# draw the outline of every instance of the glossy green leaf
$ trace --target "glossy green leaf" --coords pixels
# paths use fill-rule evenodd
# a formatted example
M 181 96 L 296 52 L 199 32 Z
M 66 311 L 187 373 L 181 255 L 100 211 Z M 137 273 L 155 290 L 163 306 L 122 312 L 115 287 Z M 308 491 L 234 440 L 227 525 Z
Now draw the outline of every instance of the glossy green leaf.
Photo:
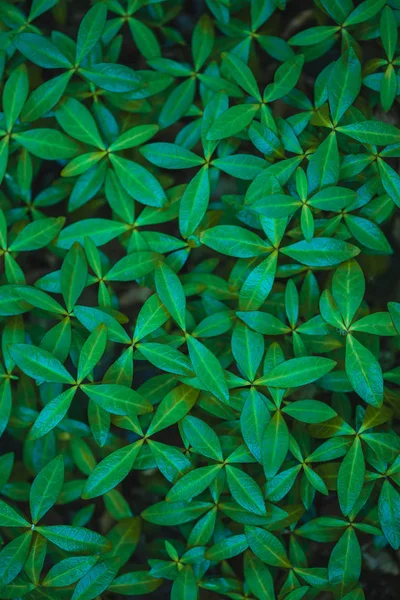
M 61 490 L 64 480 L 64 460 L 61 454 L 47 464 L 38 474 L 32 484 L 29 497 L 32 519 L 35 524 L 46 514 L 56 502 Z
M 206 388 L 220 400 L 227 403 L 229 400 L 229 395 L 228 388 L 222 368 L 220 363 L 213 353 L 203 344 L 191 336 L 187 336 L 187 342 L 189 351 L 189 355 L 194 371 L 199 379 Z
M 352 511 L 361 493 L 364 481 L 365 465 L 362 447 L 360 438 L 357 437 L 342 462 L 338 474 L 338 494 L 341 511 L 346 516 Z
M 39 348 L 26 344 L 15 344 L 8 350 L 17 366 L 24 372 L 35 379 L 45 381 L 74 384 L 74 380 L 62 364 L 48 352 Z
M 353 335 L 348 335 L 346 339 L 346 355 L 345 359 L 346 373 L 352 386 L 357 393 L 364 401 L 373 406 L 377 407 L 381 406 L 383 399 L 383 384 L 382 371 L 379 363 L 373 354 L 368 349 L 355 339 Z
M 256 383 L 260 385 L 266 385 L 270 387 L 280 387 L 286 388 L 303 386 L 316 380 L 332 370 L 335 366 L 336 362 L 328 358 L 318 357 L 303 357 L 289 360 L 275 367 L 266 375 L 257 380 Z
M 246 526 L 245 529 L 246 536 L 251 550 L 261 561 L 269 565 L 279 567 L 289 567 L 290 565 L 284 547 L 277 537 L 271 533 L 259 527 L 250 526 Z
M 41 584 L 46 587 L 61 587 L 72 584 L 80 579 L 95 565 L 98 560 L 97 556 L 86 556 L 81 557 L 74 557 L 63 559 L 52 567 Z
M 77 39 L 76 54 L 76 63 L 79 64 L 82 60 L 95 45 L 100 38 L 105 24 L 107 12 L 106 5 L 101 3 L 93 6 L 86 14 L 82 20 L 79 27 Z
M 100 554 L 110 549 L 111 543 L 105 537 L 86 528 L 82 527 L 77 527 L 66 525 L 54 525 L 52 526 L 38 526 L 36 529 L 38 533 L 46 538 L 50 542 L 54 544 L 58 547 L 68 552 L 83 552 L 89 554 Z

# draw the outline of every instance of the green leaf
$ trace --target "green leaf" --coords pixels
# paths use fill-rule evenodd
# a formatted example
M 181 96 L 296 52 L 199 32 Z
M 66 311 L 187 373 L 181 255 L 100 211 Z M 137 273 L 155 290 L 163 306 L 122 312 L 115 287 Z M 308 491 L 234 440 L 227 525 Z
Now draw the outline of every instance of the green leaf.
M 155 331 L 160 327 L 168 320 L 169 316 L 164 306 L 158 298 L 157 294 L 152 294 L 146 301 L 141 308 L 136 321 L 133 337 L 135 341 L 138 341 Z
M 200 239 L 202 243 L 216 251 L 229 256 L 244 258 L 248 258 L 261 255 L 270 249 L 257 234 L 238 226 L 230 225 L 221 225 L 206 230 L 201 233 Z
M 400 206 L 400 177 L 396 171 L 382 159 L 378 157 L 378 161 L 379 174 L 384 188 L 386 192 L 396 204 L 398 206 Z
M 161 263 L 155 271 L 155 279 L 156 291 L 162 303 L 177 323 L 181 329 L 186 330 L 186 297 L 181 283 L 178 276 L 174 272 L 166 263 Z
M 240 104 L 230 108 L 217 117 L 207 134 L 206 139 L 210 141 L 215 140 L 221 140 L 237 134 L 248 126 L 249 126 L 259 109 L 259 104 Z
M 186 416 L 181 422 L 185 437 L 195 452 L 214 460 L 221 461 L 223 460 L 222 451 L 218 437 L 213 430 L 207 423 L 196 417 L 190 416 Z
M 47 464 L 39 473 L 33 481 L 30 491 L 29 501 L 32 520 L 35 524 L 49 511 L 56 502 L 61 490 L 64 480 L 64 459 L 62 455 L 59 455 Z
M 48 543 L 46 539 L 41 536 L 37 536 L 33 535 L 32 542 L 27 560 L 24 566 L 24 571 L 28 577 L 30 581 L 34 582 L 35 585 L 38 585 L 46 556 Z
M 104 558 L 113 558 L 119 560 L 121 566 L 127 563 L 131 557 L 140 539 L 141 529 L 141 520 L 137 517 L 128 516 L 128 517 L 122 519 L 108 532 L 107 536 L 112 544 L 112 548 Z M 112 495 L 116 496 L 117 492 Z M 110 497 L 111 493 L 107 495 Z
M 80 579 L 95 565 L 98 560 L 98 556 L 81 556 L 63 559 L 53 566 L 47 574 L 42 583 L 43 587 L 62 587 L 70 585 L 76 582 Z
M 329 186 L 336 186 L 339 180 L 340 172 L 340 159 L 336 134 L 333 130 L 318 147 L 312 155 L 307 168 L 307 175 L 309 194 L 314 193 L 317 189 Z
M 392 319 L 395 327 L 398 333 L 400 332 L 400 303 L 393 302 L 389 302 L 388 305 L 389 312 Z
M 18 367 L 29 376 L 40 381 L 44 381 L 74 384 L 74 380 L 62 364 L 48 352 L 37 347 L 27 344 L 13 344 L 9 349 L 12 358 Z
M 348 527 L 339 540 L 332 551 L 329 560 L 328 568 L 329 582 L 338 592 L 342 597 L 356 584 L 359 578 L 361 569 L 361 551 L 355 531 L 352 527 Z
M 318 237 L 313 239 L 309 242 L 305 241 L 301 241 L 285 247 L 281 249 L 282 253 L 303 264 L 310 267 L 322 267 L 333 266 L 355 257 L 360 253 L 360 249 L 353 245 L 338 239 Z
M 110 269 L 105 277 L 106 280 L 111 281 L 133 281 L 150 273 L 154 270 L 159 259 L 159 255 L 154 252 L 144 251 L 140 251 L 136 252 L 133 252 L 122 258 Z
M 364 144 L 372 144 L 380 146 L 384 146 L 400 142 L 400 130 L 392 125 L 378 121 L 372 120 L 367 120 L 356 123 L 337 127 L 336 131 L 340 132 Z
M 134 18 L 130 17 L 128 22 L 134 41 L 142 55 L 147 59 L 151 59 L 160 55 L 160 48 L 156 37 L 150 28 L 142 22 Z
M 213 22 L 207 14 L 203 14 L 199 19 L 193 31 L 192 40 L 192 53 L 194 62 L 195 70 L 199 71 L 206 61 L 212 51 L 214 43 L 214 31 Z
M 188 546 L 192 547 L 196 546 L 200 546 L 206 544 L 209 540 L 214 532 L 216 521 L 216 509 L 214 508 L 207 513 L 200 519 L 197 522 L 193 528 L 188 539 Z
M 263 154 L 274 157 L 282 157 L 282 143 L 277 135 L 270 129 L 257 121 L 253 120 L 253 121 L 249 128 L 248 133 L 251 140 L 255 147 Z
M 263 216 L 276 219 L 290 216 L 303 204 L 297 199 L 287 195 L 281 194 L 273 194 L 268 196 L 259 198 L 250 205 L 250 209 Z
M 65 217 L 60 217 L 58 218 L 52 218 L 42 219 L 28 224 L 16 238 L 10 246 L 9 250 L 18 252 L 25 251 L 31 251 L 40 249 L 50 244 L 50 243 L 59 233 L 63 226 L 65 221 Z
M 183 117 L 192 105 L 195 93 L 195 80 L 191 78 L 187 79 L 187 80 L 175 87 L 167 99 L 162 108 L 159 118 L 159 124 L 162 129 L 170 126 Z
M 260 308 L 270 293 L 275 279 L 278 257 L 278 253 L 274 251 L 256 267 L 249 273 L 240 290 L 239 297 L 239 309 L 242 311 L 255 311 Z
M 49 295 L 41 290 L 35 288 L 30 286 L 22 286 L 22 285 L 15 288 L 19 296 L 34 307 L 35 307 L 48 312 L 59 315 L 65 315 L 65 309 L 56 301 Z
M 383 108 L 385 112 L 388 112 L 391 108 L 397 94 L 397 77 L 393 65 L 389 64 L 386 69 L 384 75 L 380 91 L 380 100 Z
M 200 223 L 204 216 L 208 206 L 210 195 L 210 191 L 209 170 L 206 164 L 188 184 L 182 197 L 179 210 L 179 228 L 182 236 L 186 238 L 194 232 Z
M 26 101 L 29 91 L 29 81 L 26 66 L 23 64 L 13 70 L 11 74 L 8 78 L 4 87 L 3 94 L 3 106 L 5 125 L 8 132 L 10 132 L 19 116 Z
M 267 480 L 273 478 L 281 467 L 286 457 L 289 447 L 289 432 L 285 421 L 281 413 L 277 411 L 267 425 L 262 438 L 261 455 L 261 460 Z
M 96 124 L 89 110 L 82 104 L 73 98 L 67 98 L 54 113 L 59 124 L 65 131 L 70 136 L 80 141 L 94 146 L 105 151 L 105 146 L 102 140 Z
M 366 402 L 376 407 L 381 407 L 383 400 L 383 382 L 382 371 L 379 363 L 373 354 L 368 349 L 355 339 L 353 335 L 346 336 L 346 350 L 345 361 L 346 373 L 351 384 L 356 393 Z
M 78 321 L 91 332 L 95 330 L 99 325 L 104 324 L 107 328 L 107 338 L 111 341 L 128 344 L 132 341 L 118 321 L 108 313 L 102 310 L 84 306 L 75 305 L 74 310 L 74 314 Z
M 109 169 L 107 172 L 105 180 L 105 193 L 107 201 L 114 212 L 125 222 L 129 224 L 133 223 L 135 219 L 134 211 L 135 207 L 133 199 L 129 195 L 122 186 L 113 171 Z
M 140 149 L 141 154 L 150 162 L 155 165 L 166 169 L 183 169 L 196 167 L 204 164 L 204 159 L 198 156 L 189 150 L 176 144 L 163 142 L 159 142 L 142 146 Z
M 288 42 L 290 45 L 305 46 L 310 46 L 325 41 L 334 36 L 335 33 L 339 31 L 340 28 L 337 26 L 327 25 L 329 26 L 318 26 L 303 30 L 298 33 L 289 39 Z
M 279 473 L 271 478 L 268 483 L 268 491 L 266 495 L 268 500 L 273 501 L 278 501 L 282 499 L 292 488 L 301 469 L 301 465 L 297 465 L 297 466 L 284 470 Z
M 313 356 L 311 357 L 305 357 L 290 359 L 275 367 L 266 375 L 262 377 L 255 382 L 256 385 L 266 385 L 270 387 L 286 388 L 299 387 L 315 381 L 332 370 L 335 366 L 336 362 L 327 358 Z
M 162 580 L 150 576 L 147 571 L 133 571 L 117 576 L 114 580 L 108 587 L 108 591 L 124 595 L 136 595 L 138 596 L 150 593 L 160 587 Z
M 378 510 L 379 522 L 386 538 L 392 547 L 397 551 L 400 546 L 400 495 L 398 492 L 388 480 L 385 480 L 379 497 Z
M 97 3 L 87 12 L 80 23 L 77 39 L 76 52 L 76 56 L 75 60 L 77 64 L 81 63 L 82 59 L 86 56 L 99 40 L 102 34 L 105 25 L 107 13 L 107 9 L 105 3 Z
M 341 210 L 355 201 L 357 196 L 353 190 L 346 188 L 337 186 L 335 187 L 328 186 L 312 196 L 307 202 L 310 206 L 324 210 L 331 210 L 339 213 Z
M 213 506 L 210 502 L 205 502 L 193 501 L 190 503 L 183 502 L 159 502 L 145 509 L 141 514 L 142 518 L 149 522 L 160 525 L 174 525 L 186 523 L 199 517 Z
M 112 582 L 120 567 L 119 558 L 110 558 L 99 562 L 92 567 L 79 581 L 75 589 L 71 600 L 92 600 L 95 598 L 108 588 L 109 584 Z
M 261 600 L 275 600 L 275 596 L 273 579 L 267 566 L 249 551 L 244 554 L 244 575 L 247 584 L 254 595 Z
M 72 158 L 77 155 L 80 149 L 79 145 L 73 140 L 57 130 L 48 128 L 38 128 L 20 133 L 15 133 L 13 137 L 25 148 L 32 154 L 39 158 L 49 160 L 59 160 Z
M 103 355 L 106 347 L 107 339 L 107 328 L 105 324 L 100 324 L 91 333 L 82 347 L 79 357 L 77 381 L 81 382 L 86 377 L 87 377 L 92 370 L 98 363 Z
M 3 500 L 0 500 L 0 523 L 1 527 L 30 527 L 30 523 L 15 510 L 4 502 Z
M 343 25 L 347 26 L 356 24 L 361 23 L 370 19 L 376 15 L 382 8 L 386 4 L 385 0 L 365 0 L 362 2 L 355 8 L 352 11 L 347 17 Z
M 8 161 L 8 157 L 9 151 L 8 152 L 9 141 L 9 137 L 5 137 L 1 140 L 0 145 L 0 183 L 2 182 L 6 171 Z
M 172 347 L 166 346 L 165 344 L 147 343 L 141 343 L 136 346 L 142 355 L 152 364 L 163 371 L 189 377 L 193 376 L 193 368 L 187 356 Z
M 180 385 L 167 394 L 160 403 L 147 431 L 147 436 L 153 435 L 155 433 L 162 430 L 179 421 L 191 410 L 197 399 L 198 395 L 198 391 L 186 385 Z
M 127 231 L 127 226 L 123 223 L 115 222 L 108 219 L 96 218 L 89 218 L 72 224 L 63 229 L 58 237 L 57 244 L 59 248 L 67 249 L 71 248 L 75 241 L 83 245 L 85 238 L 89 237 L 93 241 L 96 246 L 104 245 L 116 237 L 123 234 Z
M 46 37 L 32 33 L 21 33 L 14 37 L 13 43 L 20 52 L 32 62 L 44 68 L 64 68 L 68 69 L 72 67 L 72 64 L 57 47 L 57 46 L 50 41 Z
M 40 412 L 29 433 L 29 437 L 33 440 L 41 438 L 58 425 L 66 415 L 68 411 L 77 389 L 76 387 L 70 387 L 50 401 Z
M 101 535 L 86 528 L 82 527 L 77 527 L 66 525 L 55 525 L 53 526 L 39 526 L 35 528 L 37 532 L 59 548 L 68 552 L 82 552 L 90 554 L 100 554 L 109 550 L 111 546 L 109 540 Z
M 340 58 L 335 64 L 330 76 L 328 88 L 328 96 L 331 116 L 334 126 L 338 123 L 348 108 L 352 105 L 359 94 L 361 87 L 361 65 L 353 49 L 349 48 Z
M 215 544 L 205 552 L 205 558 L 214 562 L 219 562 L 223 560 L 226 560 L 243 553 L 248 547 L 248 543 L 245 534 L 241 534 L 237 535 L 234 535 L 220 541 Z
M 198 588 L 195 574 L 192 567 L 189 565 L 185 565 L 179 573 L 173 583 L 170 598 L 173 600 L 197 600 L 198 596 Z
M 119 151 L 138 146 L 147 141 L 151 138 L 158 132 L 159 128 L 157 125 L 138 125 L 126 131 L 117 138 L 109 147 L 109 151 L 114 152 Z
M 144 397 L 137 392 L 125 386 L 116 384 L 107 383 L 103 384 L 85 384 L 81 385 L 81 389 L 92 400 L 102 408 L 108 412 L 119 415 L 129 415 L 144 414 L 152 411 L 152 406 Z
M 320 423 L 335 417 L 336 413 L 330 406 L 322 402 L 315 400 L 298 400 L 286 406 L 281 411 L 299 421 L 307 423 Z
M 29 20 L 32 20 L 36 18 L 40 15 L 49 10 L 58 3 L 56 0 L 33 0 L 29 14 Z
M 173 485 L 167 495 L 167 501 L 172 502 L 177 502 L 183 500 L 190 500 L 207 489 L 217 476 L 222 467 L 222 464 L 217 464 L 195 469 L 186 474 Z
M 90 169 L 101 160 L 105 157 L 105 152 L 92 152 L 81 155 L 75 158 L 62 170 L 61 175 L 64 177 L 73 177 L 84 173 Z
M 380 32 L 382 43 L 389 61 L 392 61 L 394 56 L 398 39 L 398 33 L 397 29 L 395 16 L 390 6 L 385 6 L 381 14 L 380 25 Z
M 321 0 L 321 3 L 325 10 L 331 17 L 334 20 L 339 23 L 342 23 L 350 12 L 352 11 L 353 7 L 352 0 Z
M 264 340 L 262 336 L 256 333 L 239 321 L 237 322 L 233 331 L 231 347 L 232 345 L 232 352 L 240 370 L 244 373 L 245 377 L 250 381 L 254 380 L 264 352 Z
M 249 154 L 235 154 L 233 155 L 214 159 L 212 162 L 213 166 L 230 175 L 236 178 L 246 180 L 252 180 L 264 170 L 268 163 L 263 159 L 257 156 L 253 156 Z
M 343 515 L 347 516 L 353 509 L 360 496 L 364 482 L 365 465 L 362 447 L 360 438 L 356 437 L 350 449 L 347 453 L 339 468 L 337 485 L 338 487 L 338 495 L 340 507 Z
M 130 68 L 124 65 L 108 63 L 98 63 L 87 68 L 80 67 L 80 74 L 84 76 L 87 80 L 100 88 L 113 93 L 121 93 L 132 92 L 138 88 L 140 80 L 140 76 Z
M 194 372 L 206 389 L 217 397 L 221 402 L 229 403 L 229 393 L 228 388 L 223 370 L 219 361 L 211 351 L 203 344 L 191 336 L 187 336 L 187 342 L 190 360 L 193 366 Z
M 15 538 L 1 549 L 0 554 L 0 585 L 4 586 L 8 584 L 16 578 L 23 568 L 28 556 L 32 538 L 32 531 L 29 531 Z
M 329 491 L 323 479 L 312 469 L 308 465 L 304 465 L 304 472 L 308 481 L 314 489 L 327 496 L 329 495 Z
M 163 207 L 166 202 L 166 196 L 160 184 L 154 176 L 146 169 L 140 165 L 132 161 L 110 154 L 110 159 L 118 179 L 123 187 L 131 197 L 146 205 L 158 207 Z
M 290 563 L 287 557 L 284 547 L 277 537 L 271 533 L 259 527 L 249 526 L 245 526 L 245 533 L 251 550 L 261 561 L 269 565 L 279 567 L 290 568 Z
M 262 397 L 253 386 L 251 387 L 241 413 L 240 420 L 241 431 L 244 441 L 251 452 L 258 462 L 261 462 L 262 438 L 266 427 L 271 418 L 269 411 Z
M 256 80 L 252 72 L 245 62 L 244 62 L 232 52 L 222 54 L 222 67 L 227 70 L 232 79 L 250 95 L 260 101 L 262 100 Z
M 143 442 L 141 439 L 137 441 L 111 453 L 98 464 L 90 474 L 86 482 L 82 495 L 83 499 L 90 499 L 104 494 L 115 487 L 127 477 L 132 468 Z
M 367 219 L 353 215 L 346 215 L 344 220 L 350 232 L 357 241 L 364 246 L 380 253 L 389 254 L 393 252 L 389 242 L 380 228 L 373 222 Z
M 339 266 L 334 275 L 332 281 L 332 291 L 333 297 L 339 309 L 347 328 L 352 321 L 356 313 L 360 306 L 364 296 L 365 290 L 365 283 L 363 271 L 355 260 L 351 260 Z
M 88 270 L 87 263 L 84 251 L 81 245 L 76 242 L 70 249 L 64 259 L 61 269 L 61 276 L 60 281 L 61 285 L 61 289 L 67 309 L 70 313 L 72 311 L 74 306 L 84 289 L 86 285 Z
M 147 442 L 150 448 L 153 457 L 156 463 L 157 467 L 167 480 L 174 483 L 180 477 L 191 468 L 191 464 L 188 458 L 181 451 L 174 447 L 148 439 Z
M 258 485 L 253 478 L 243 471 L 235 467 L 228 465 L 226 468 L 227 480 L 228 486 L 233 498 L 237 503 L 248 511 L 255 514 L 262 515 L 266 514 L 265 504 L 262 493 Z
M 302 54 L 295 56 L 281 65 L 274 74 L 274 83 L 268 85 L 264 91 L 263 98 L 265 102 L 271 102 L 283 97 L 291 91 L 296 85 L 301 74 L 304 62 L 304 57 Z

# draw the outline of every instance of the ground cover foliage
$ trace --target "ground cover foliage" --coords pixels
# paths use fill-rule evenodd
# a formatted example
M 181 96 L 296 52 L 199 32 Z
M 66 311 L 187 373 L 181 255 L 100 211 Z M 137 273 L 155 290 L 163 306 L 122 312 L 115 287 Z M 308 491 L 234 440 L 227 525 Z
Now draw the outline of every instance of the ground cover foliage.
M 0 372 L 0 598 L 85 600 L 130 597 L 269 600 L 395 598 L 400 542 L 400 366 L 399 208 L 400 202 L 398 103 L 398 32 L 399 0 L 314 0 L 216 0 L 196 1 L 110 0 L 95 3 L 46 0 L 12 2 L 0 1 L 0 59 L 2 111 L 0 118 L 0 240 L 2 269 L 0 292 L 1 355 Z

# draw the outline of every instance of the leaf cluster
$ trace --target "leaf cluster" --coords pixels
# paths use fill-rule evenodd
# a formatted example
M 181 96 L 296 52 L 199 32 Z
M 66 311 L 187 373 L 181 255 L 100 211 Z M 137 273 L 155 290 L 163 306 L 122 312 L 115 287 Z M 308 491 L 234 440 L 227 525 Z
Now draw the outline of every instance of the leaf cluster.
M 400 524 L 400 314 L 398 210 L 400 206 L 399 49 L 400 0 L 211 0 L 189 3 L 173 0 L 98 0 L 91 4 L 56 0 L 0 1 L 0 339 L 0 598 L 91 600 L 96 598 L 147 597 L 191 600 L 226 597 L 235 600 L 364 600 L 369 569 L 377 579 L 388 570 L 399 574 Z

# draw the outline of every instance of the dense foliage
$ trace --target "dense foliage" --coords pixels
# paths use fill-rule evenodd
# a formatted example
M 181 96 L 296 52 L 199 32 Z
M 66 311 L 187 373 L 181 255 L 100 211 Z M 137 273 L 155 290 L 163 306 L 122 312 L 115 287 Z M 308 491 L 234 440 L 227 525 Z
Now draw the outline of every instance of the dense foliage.
M 400 177 L 397 171 L 400 155 L 398 49 L 399 0 L 269 0 L 108 0 L 95 3 L 62 0 L 0 1 L 0 71 L 2 76 L 0 128 L 0 241 L 2 269 L 0 292 L 1 361 L 0 368 L 0 598 L 88 600 L 132 596 L 190 600 L 226 597 L 241 600 L 372 598 L 380 577 L 399 574 L 400 520 L 400 367 L 396 366 L 400 343 L 399 231 Z

